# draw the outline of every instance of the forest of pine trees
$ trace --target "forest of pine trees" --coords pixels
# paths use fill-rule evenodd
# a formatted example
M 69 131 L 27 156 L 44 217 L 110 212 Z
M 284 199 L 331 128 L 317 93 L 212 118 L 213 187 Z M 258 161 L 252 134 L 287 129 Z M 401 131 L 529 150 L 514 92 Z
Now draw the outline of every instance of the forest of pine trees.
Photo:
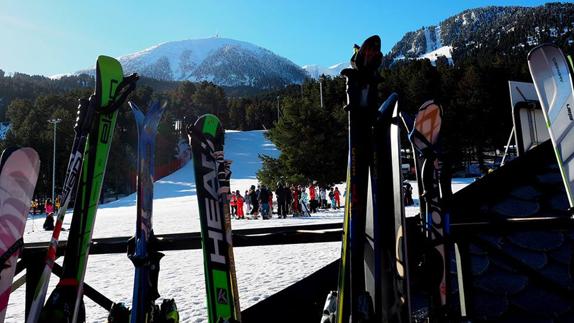
M 194 122 L 197 117 L 205 113 L 217 114 L 227 129 L 246 130 L 267 129 L 269 137 L 282 153 L 278 159 L 262 156 L 263 166 L 258 175 L 259 180 L 273 188 L 278 181 L 301 184 L 314 180 L 320 185 L 328 185 L 344 181 L 347 161 L 347 117 L 343 107 L 345 103 L 345 80 L 341 77 L 323 77 L 321 81 L 323 92 L 323 108 L 320 99 L 319 80 L 309 79 L 305 82 L 266 92 L 250 89 L 220 87 L 211 83 L 171 82 L 142 78 L 130 99 L 145 108 L 153 99 L 167 102 L 167 108 L 159 128 L 156 165 L 168 164 L 176 158 L 178 141 L 186 136 L 174 128 L 175 121 L 180 120 L 185 126 Z M 427 60 L 392 60 L 388 55 L 379 90 L 380 103 L 392 92 L 398 92 L 401 110 L 414 114 L 423 102 L 433 98 L 442 104 L 444 111 L 441 146 L 446 158 L 459 170 L 469 161 L 484 162 L 484 153 L 503 149 L 512 128 L 511 111 L 508 89 L 508 80 L 531 82 L 525 55 L 532 46 L 526 45 L 517 51 L 508 38 L 504 38 L 502 43 L 485 45 L 456 55 L 454 67 L 441 57 L 434 64 Z M 72 141 L 78 99 L 88 97 L 93 90 L 94 80 L 89 75 L 67 76 L 57 80 L 18 73 L 7 75 L 0 69 L 0 122 L 8 122 L 11 127 L 5 139 L 0 142 L 0 149 L 11 145 L 30 146 L 38 151 L 42 160 L 41 173 L 37 188 L 38 195 L 47 195 L 51 190 L 51 173 L 53 129 L 47 120 L 53 118 L 63 119 L 57 128 L 57 155 L 56 187 L 58 192 L 61 187 Z M 105 190 L 123 194 L 131 192 L 136 160 L 137 132 L 130 109 L 125 105 L 119 116 L 106 177 Z M 568 53 L 573 53 L 571 37 L 560 36 L 554 40 Z M 522 27 L 522 35 L 512 34 L 517 39 L 524 39 L 529 31 Z M 550 29 L 529 23 L 532 28 Z M 541 25 L 541 19 L 530 19 Z

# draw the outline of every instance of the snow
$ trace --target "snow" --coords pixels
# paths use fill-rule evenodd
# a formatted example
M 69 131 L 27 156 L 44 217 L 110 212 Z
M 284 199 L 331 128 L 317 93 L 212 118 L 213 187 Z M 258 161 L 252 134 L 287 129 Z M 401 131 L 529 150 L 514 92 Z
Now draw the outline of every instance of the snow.
M 454 65 L 454 60 L 453 62 L 452 56 L 453 46 L 443 46 L 436 49 L 421 55 L 415 59 L 428 59 L 431 61 L 432 65 L 436 66 L 436 60 L 440 57 L 446 57 L 450 65 Z M 395 61 L 399 61 L 405 59 L 411 59 L 406 57 L 403 55 L 399 55 L 392 60 Z M 434 47 L 437 43 L 431 43 Z M 429 46 L 429 42 L 427 40 L 427 46 Z
M 444 46 L 429 52 L 420 56 L 419 55 L 419 59 L 429 59 L 435 66 L 437 58 L 442 56 L 446 57 L 449 63 L 449 64 L 453 65 L 454 63 L 452 57 L 453 46 Z
M 50 79 L 54 80 L 58 80 L 64 77 L 71 76 L 75 75 L 71 73 L 60 73 L 62 74 L 57 74 L 49 76 Z
M 259 46 L 247 42 L 226 38 L 212 37 L 201 39 L 193 39 L 165 42 L 134 53 L 122 56 L 118 58 L 126 73 L 136 72 L 141 75 L 152 78 L 163 80 L 182 81 L 186 80 L 194 82 L 207 81 L 222 86 L 254 86 L 265 88 L 269 79 L 278 81 L 287 84 L 300 83 L 305 79 L 305 73 L 301 68 L 287 59 Z M 92 75 L 94 74 L 94 67 L 76 72 L 76 74 L 86 73 Z M 235 72 L 229 73 L 230 67 Z
M 234 249 L 240 299 L 242 310 L 298 281 L 340 257 L 340 242 L 327 243 L 244 247 Z M 181 251 L 167 251 L 161 262 L 159 281 L 159 291 L 163 298 L 175 298 L 180 312 L 181 322 L 207 322 L 203 268 L 201 250 L 185 250 Z M 154 186 L 153 223 L 156 234 L 195 232 L 200 231 L 194 176 L 191 161 L 181 169 L 157 181 Z M 243 192 L 250 186 L 257 183 L 255 176 L 262 164 L 257 155 L 264 154 L 277 157 L 279 152 L 274 145 L 265 138 L 264 131 L 251 131 L 245 132 L 227 131 L 225 150 L 226 158 L 233 160 L 231 188 Z M 125 254 L 90 255 L 85 281 L 114 302 L 123 302 L 130 306 L 133 284 L 133 266 Z M 135 193 L 122 199 L 99 206 L 93 238 L 132 236 L 135 230 L 136 210 Z M 322 211 L 310 217 L 266 220 L 232 220 L 232 228 L 237 229 L 325 223 L 343 223 L 343 209 Z M 5 322 L 24 322 L 25 288 L 20 288 L 11 294 Z M 39 215 L 28 219 L 24 238 L 26 242 L 48 242 L 52 232 L 41 231 L 43 216 Z M 85 298 L 87 322 L 104 322 L 107 317 L 107 312 L 89 299 Z M 418 213 L 418 191 L 416 182 L 412 181 L 415 206 L 406 207 L 407 216 L 413 216 Z M 453 191 L 457 191 L 470 183 L 472 179 L 455 179 L 453 183 Z M 64 222 L 64 228 L 70 228 L 71 217 L 69 213 Z M 50 282 L 49 294 L 58 280 L 53 276 Z M 67 239 L 68 230 L 61 233 L 61 240 Z M 346 190 L 344 185 L 339 185 L 339 190 Z
M 225 38 L 211 37 L 213 38 L 198 39 L 166 42 L 132 54 L 122 56 L 118 59 L 128 70 L 138 65 L 147 65 L 152 64 L 165 57 L 167 58 L 169 65 L 174 76 L 175 80 L 183 80 L 190 71 L 183 66 L 191 67 L 201 65 L 206 58 L 219 49 L 238 46 L 255 53 L 260 53 L 267 50 L 249 43 Z
M 443 46 L 441 32 L 441 25 L 439 25 L 435 27 L 435 44 L 436 48 L 444 47 Z
M 345 68 L 350 67 L 349 63 L 338 63 L 328 67 L 324 67 L 319 65 L 305 65 L 301 67 L 308 73 L 311 78 L 318 79 L 322 75 L 334 77 L 339 76 L 341 71 Z
M 425 28 L 422 30 L 424 30 L 426 45 L 426 51 L 432 50 L 436 50 L 435 43 L 431 37 L 430 28 Z

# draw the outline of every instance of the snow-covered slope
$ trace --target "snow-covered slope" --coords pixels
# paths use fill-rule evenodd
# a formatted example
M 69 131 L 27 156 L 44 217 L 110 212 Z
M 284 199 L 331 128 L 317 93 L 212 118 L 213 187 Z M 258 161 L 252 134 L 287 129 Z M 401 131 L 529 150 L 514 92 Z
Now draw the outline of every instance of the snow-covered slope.
M 432 26 L 413 32 L 409 33 L 400 41 L 405 42 L 405 38 L 410 39 L 406 52 L 396 50 L 397 45 L 392 49 L 397 52 L 392 53 L 394 61 L 400 60 L 408 58 L 415 59 L 429 59 L 434 65 L 439 57 L 444 57 L 448 60 L 449 64 L 453 64 L 452 53 L 453 48 L 452 45 L 444 46 L 441 34 L 441 25 L 437 26 Z
M 245 247 L 234 249 L 241 308 L 245 309 L 298 281 L 340 257 L 340 242 L 307 244 Z M 167 251 L 162 259 L 159 280 L 159 292 L 162 298 L 175 298 L 180 312 L 181 322 L 207 323 L 203 266 L 201 250 L 182 250 L 178 251 Z M 153 222 L 155 234 L 194 232 L 200 231 L 198 208 L 192 163 L 190 162 L 181 169 L 157 181 L 154 186 Z M 257 183 L 255 176 L 261 165 L 258 155 L 263 154 L 278 157 L 279 151 L 264 135 L 264 131 L 251 131 L 245 132 L 227 131 L 225 141 L 225 157 L 233 160 L 231 188 L 243 192 L 251 185 Z M 113 301 L 131 305 L 134 272 L 133 265 L 125 254 L 90 255 L 85 282 Z M 100 206 L 97 213 L 93 238 L 124 237 L 134 235 L 136 216 L 136 196 L 133 194 L 122 199 Z M 323 210 L 309 217 L 289 217 L 285 219 L 259 220 L 232 220 L 233 229 L 342 222 L 344 209 L 334 210 Z M 11 294 L 5 322 L 24 322 L 25 302 L 25 285 Z M 52 233 L 41 230 L 43 214 L 28 218 L 24 238 L 25 242 L 48 242 Z M 109 313 L 85 296 L 87 322 L 105 322 Z M 452 185 L 455 192 L 469 182 L 455 180 Z M 414 216 L 418 211 L 418 207 L 410 206 L 406 208 L 407 216 Z M 63 228 L 69 229 L 72 215 L 67 213 Z M 53 275 L 50 281 L 49 294 L 59 280 Z M 417 185 L 412 181 L 414 200 L 418 203 Z M 60 240 L 66 240 L 69 231 L 63 231 Z M 339 190 L 344 191 L 344 185 L 340 185 Z M 24 271 L 14 279 L 24 276 Z M 63 263 L 61 257 L 57 263 Z
M 341 71 L 345 68 L 349 68 L 349 63 L 340 63 L 328 67 L 324 67 L 319 65 L 304 65 L 302 68 L 308 73 L 311 78 L 317 79 L 322 75 L 334 77 L 339 76 Z
M 241 305 L 244 309 L 281 290 L 340 257 L 340 243 L 319 244 L 243 247 L 234 250 Z M 182 322 L 207 323 L 203 267 L 201 250 L 165 251 L 166 256 L 162 258 L 159 280 L 159 292 L 162 297 L 176 299 Z M 157 181 L 154 186 L 153 224 L 156 234 L 198 232 L 200 227 L 192 162 L 190 162 L 180 170 Z M 252 184 L 257 184 L 255 176 L 261 165 L 259 154 L 277 157 L 280 151 L 264 136 L 264 131 L 251 131 L 247 132 L 227 131 L 225 141 L 225 157 L 233 160 L 231 188 L 243 192 Z M 86 276 L 86 282 L 113 301 L 131 304 L 134 271 L 133 265 L 125 254 L 90 255 Z M 96 218 L 94 238 L 132 236 L 135 230 L 136 210 L 136 198 L 134 193 L 122 199 L 100 206 Z M 264 220 L 232 220 L 233 229 L 260 227 L 272 227 L 342 221 L 343 209 L 322 212 L 311 217 Z M 25 285 L 10 295 L 6 322 L 24 322 Z M 28 218 L 24 242 L 50 241 L 51 233 L 41 230 L 43 215 Z M 106 322 L 107 312 L 88 298 L 85 298 L 87 322 Z M 53 275 L 50 281 L 49 294 L 59 279 Z M 70 229 L 71 214 L 67 214 L 63 228 Z M 61 239 L 66 240 L 69 231 L 63 231 Z M 20 278 L 24 271 L 15 278 Z
M 440 57 L 445 57 L 450 65 L 451 65 L 455 64 L 452 58 L 452 53 L 453 49 L 452 46 L 443 46 L 434 50 L 419 56 L 419 59 L 429 59 L 434 66 L 436 64 L 436 60 Z
M 204 39 L 195 39 L 166 42 L 135 53 L 119 57 L 126 73 L 136 72 L 142 75 L 160 80 L 191 81 L 209 81 L 221 86 L 246 86 L 262 88 L 280 87 L 289 84 L 302 82 L 307 76 L 304 70 L 287 59 L 277 55 L 268 50 L 250 43 L 226 38 L 213 37 Z M 79 73 L 93 73 L 93 69 L 76 72 Z

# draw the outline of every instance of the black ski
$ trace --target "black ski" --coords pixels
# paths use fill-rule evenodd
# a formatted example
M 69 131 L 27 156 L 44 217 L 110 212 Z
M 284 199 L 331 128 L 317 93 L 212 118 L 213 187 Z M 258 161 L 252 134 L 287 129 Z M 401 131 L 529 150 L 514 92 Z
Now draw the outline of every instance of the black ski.
M 370 141 L 372 123 L 377 107 L 377 85 L 379 78 L 377 73 L 382 61 L 382 54 L 380 50 L 381 42 L 379 37 L 375 35 L 365 40 L 361 47 L 356 47 L 356 51 L 351 60 L 352 68 L 343 70 L 341 74 L 346 77 L 347 89 L 347 104 L 345 108 L 348 112 L 349 130 L 349 154 L 346 203 L 345 208 L 345 232 L 343 238 L 341 265 L 339 276 L 337 319 L 338 323 L 349 322 L 368 322 L 373 317 L 372 299 L 365 287 L 364 247 L 366 242 L 365 235 L 367 199 L 368 173 L 371 146 Z
M 420 177 L 422 186 L 420 196 L 421 209 L 424 227 L 428 243 L 424 253 L 430 288 L 430 306 L 431 310 L 430 315 L 433 321 L 439 321 L 447 315 L 447 292 L 448 254 L 445 242 L 445 238 L 448 228 L 448 219 L 442 208 L 441 193 L 439 183 L 439 164 L 437 146 L 442 118 L 442 108 L 432 100 L 426 102 L 420 107 L 415 120 L 414 127 L 409 137 L 411 142 L 419 155 L 418 159 L 422 162 L 420 168 L 421 172 Z
M 398 121 L 398 95 L 393 93 L 382 105 L 378 112 L 373 131 L 373 153 L 370 183 L 370 189 L 372 193 L 372 221 L 368 221 L 366 235 L 369 243 L 365 250 L 372 250 L 374 257 L 372 266 L 364 273 L 367 277 L 372 276 L 372 286 L 369 290 L 374 296 L 374 304 L 375 322 L 410 322 L 410 301 L 409 278 L 406 236 L 406 227 L 402 191 L 400 132 Z

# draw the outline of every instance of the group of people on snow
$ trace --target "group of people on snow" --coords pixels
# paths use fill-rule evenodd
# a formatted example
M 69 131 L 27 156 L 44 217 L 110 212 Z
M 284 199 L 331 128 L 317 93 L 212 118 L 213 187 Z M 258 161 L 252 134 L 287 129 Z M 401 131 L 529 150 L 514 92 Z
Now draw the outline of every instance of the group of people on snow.
M 32 199 L 30 207 L 30 212 L 32 215 L 45 213 L 46 217 L 43 226 L 44 230 L 50 231 L 54 229 L 54 214 L 60 207 L 60 197 L 57 195 L 54 202 L 49 198 L 47 198 L 42 206 L 38 199 Z
M 294 216 L 311 216 L 312 213 L 316 213 L 319 208 L 325 209 L 330 208 L 337 209 L 341 207 L 341 193 L 337 187 L 324 188 L 311 185 L 308 188 L 301 185 L 293 185 L 289 186 L 278 183 L 275 193 L 264 185 L 251 185 L 250 189 L 245 191 L 244 195 L 238 190 L 232 192 L 229 203 L 231 211 L 231 215 L 237 219 L 246 219 L 245 214 L 249 215 L 251 219 L 258 219 L 260 215 L 262 219 L 271 219 L 274 212 L 274 195 L 276 200 L 278 218 L 286 218 L 290 213 Z

